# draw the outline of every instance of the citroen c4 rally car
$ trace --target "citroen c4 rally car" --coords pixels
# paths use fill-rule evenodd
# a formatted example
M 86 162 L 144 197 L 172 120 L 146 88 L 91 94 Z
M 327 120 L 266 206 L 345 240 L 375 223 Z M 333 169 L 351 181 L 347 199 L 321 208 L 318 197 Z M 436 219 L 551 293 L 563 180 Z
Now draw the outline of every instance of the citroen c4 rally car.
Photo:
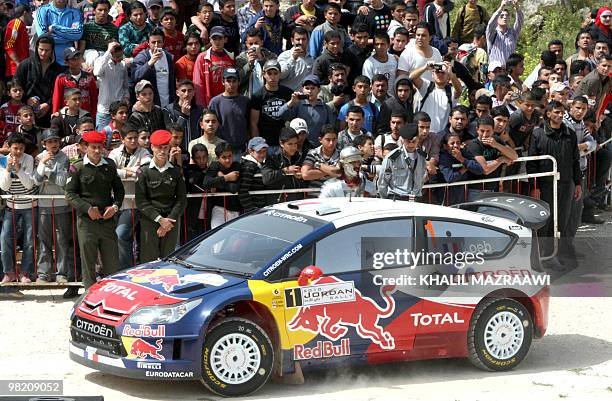
M 234 219 L 187 244 L 166 259 L 116 273 L 95 284 L 75 305 L 71 318 L 70 358 L 82 365 L 121 376 L 146 379 L 199 380 L 213 392 L 225 396 L 239 396 L 255 391 L 273 375 L 303 379 L 302 370 L 352 363 L 370 364 L 397 361 L 466 357 L 483 370 L 505 370 L 514 368 L 525 358 L 533 338 L 543 337 L 547 326 L 549 289 L 541 269 L 535 230 L 549 219 L 549 205 L 535 199 L 507 194 L 489 194 L 477 201 L 451 208 L 408 202 L 361 198 L 311 199 L 274 205 Z M 464 254 L 473 253 L 471 262 Z

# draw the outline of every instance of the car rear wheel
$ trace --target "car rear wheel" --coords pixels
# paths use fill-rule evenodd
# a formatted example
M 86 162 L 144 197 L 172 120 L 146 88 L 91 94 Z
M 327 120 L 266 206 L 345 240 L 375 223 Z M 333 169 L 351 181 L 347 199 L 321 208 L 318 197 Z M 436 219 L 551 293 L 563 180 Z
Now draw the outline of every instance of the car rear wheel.
M 267 334 L 260 326 L 249 320 L 240 318 L 230 318 L 222 321 L 211 329 L 206 335 L 203 348 L 203 368 L 202 383 L 214 393 L 224 396 L 239 396 L 248 394 L 255 391 L 267 381 L 272 371 L 274 359 L 272 344 Z
M 533 324 L 530 314 L 522 304 L 512 299 L 490 299 L 477 307 L 471 320 L 468 335 L 469 358 L 472 363 L 480 369 L 492 371 L 503 371 L 512 369 L 524 359 L 529 350 L 533 335 Z

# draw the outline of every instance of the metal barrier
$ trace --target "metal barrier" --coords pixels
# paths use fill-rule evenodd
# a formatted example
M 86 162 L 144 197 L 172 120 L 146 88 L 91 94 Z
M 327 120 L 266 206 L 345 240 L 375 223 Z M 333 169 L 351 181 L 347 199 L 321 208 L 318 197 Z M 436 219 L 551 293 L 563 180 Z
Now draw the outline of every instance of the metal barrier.
M 495 178 L 488 178 L 450 183 L 428 184 L 424 185 L 424 189 L 447 188 L 457 186 L 467 186 L 473 184 L 481 184 L 493 182 L 502 182 L 515 180 L 534 179 L 537 189 L 537 179 L 543 177 L 553 177 L 553 203 L 557 205 L 557 183 L 559 176 L 556 158 L 544 154 L 543 156 L 531 156 L 518 158 L 514 163 L 526 162 L 538 160 L 549 160 L 552 164 L 552 170 L 548 172 L 532 174 L 520 174 Z M 302 193 L 306 199 L 309 193 L 319 192 L 319 188 L 305 188 L 301 189 L 271 190 L 250 191 L 249 195 L 276 195 Z M 36 283 L 26 284 L 12 282 L 3 285 L 8 286 L 16 286 L 28 288 L 59 288 L 68 286 L 81 285 L 77 281 L 66 284 L 49 283 L 41 284 Z M 33 202 L 39 199 L 65 199 L 64 195 L 32 195 L 28 196 L 18 195 L 2 195 L 1 198 L 16 200 L 27 199 Z M 554 238 L 554 251 L 551 256 L 543 258 L 543 260 L 551 258 L 557 253 L 560 234 L 558 230 L 558 212 L 556 207 L 552 207 Z M 187 198 L 201 198 L 204 205 L 207 198 L 237 196 L 238 194 L 226 192 L 204 193 L 188 194 Z M 77 241 L 75 229 L 75 212 L 73 208 L 71 214 L 74 251 L 74 264 L 75 274 L 77 267 Z M 55 253 L 57 233 L 54 226 L 53 232 L 54 248 L 54 265 L 57 273 L 57 261 Z M 17 265 L 17 258 L 15 258 L 15 272 L 19 278 L 19 269 Z M 188 223 L 184 214 L 183 226 L 186 230 Z M 37 261 L 35 257 L 34 262 L 34 273 L 37 274 Z M 134 195 L 126 195 L 126 199 L 134 201 Z M 132 227 L 132 239 L 136 233 Z M 604 145 L 612 141 L 610 138 Z M 32 235 L 36 239 L 36 231 Z

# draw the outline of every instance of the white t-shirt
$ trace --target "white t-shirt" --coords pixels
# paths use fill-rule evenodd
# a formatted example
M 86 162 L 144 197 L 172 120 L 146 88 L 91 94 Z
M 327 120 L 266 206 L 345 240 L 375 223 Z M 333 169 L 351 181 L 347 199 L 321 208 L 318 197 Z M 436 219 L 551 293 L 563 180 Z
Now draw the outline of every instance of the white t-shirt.
M 428 58 L 421 55 L 416 49 L 414 39 L 409 42 L 399 58 L 398 69 L 409 73 L 418 68 L 426 65 L 428 61 L 438 62 L 442 62 L 442 57 L 438 49 L 431 47 L 432 51 L 432 57 Z M 432 80 L 432 71 L 426 71 L 422 74 L 422 78 L 429 80 Z M 390 88 L 392 86 L 390 82 L 389 84 Z
M 362 74 L 366 76 L 371 80 L 375 74 L 383 74 L 388 80 L 388 93 L 390 97 L 394 95 L 395 80 L 397 68 L 398 63 L 394 55 L 389 54 L 387 62 L 383 63 L 375 59 L 374 56 L 370 56 L 364 63 L 362 70 Z
M 454 98 L 454 89 L 451 90 L 451 95 L 453 98 L 451 101 L 452 106 L 449 106 L 449 102 L 444 88 L 435 87 L 434 89 L 425 100 L 425 104 L 421 107 L 421 100 L 426 94 L 430 81 L 422 78 L 422 84 L 420 88 L 418 88 L 419 101 L 414 103 L 419 105 L 419 109 L 415 110 L 416 111 L 420 110 L 425 112 L 431 117 L 431 124 L 430 131 L 436 133 L 442 130 L 447 124 L 451 108 L 457 104 Z
M 162 108 L 163 108 L 170 103 L 169 82 L 169 68 L 166 56 L 165 54 L 154 64 L 156 72 L 157 88 L 160 99 L 160 103 Z

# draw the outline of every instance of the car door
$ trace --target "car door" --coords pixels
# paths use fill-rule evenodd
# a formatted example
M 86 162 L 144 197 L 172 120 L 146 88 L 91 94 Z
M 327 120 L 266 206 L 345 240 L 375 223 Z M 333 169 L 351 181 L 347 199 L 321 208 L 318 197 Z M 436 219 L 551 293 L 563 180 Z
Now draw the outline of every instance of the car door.
M 391 286 L 383 279 L 410 273 L 410 268 L 400 264 L 393 264 L 385 268 L 373 267 L 373 257 L 378 252 L 389 252 L 397 250 L 412 252 L 414 231 L 413 221 L 409 218 L 394 218 L 348 224 L 315 241 L 312 247 L 314 265 L 321 271 L 322 275 L 306 285 L 297 285 L 285 289 L 286 321 L 291 343 L 299 350 L 308 350 L 306 354 L 295 355 L 301 357 L 317 354 L 323 356 L 370 355 L 396 352 L 398 356 L 412 348 L 415 334 L 407 329 L 406 322 L 398 319 L 407 310 L 416 306 L 418 299 L 411 295 L 408 287 Z

